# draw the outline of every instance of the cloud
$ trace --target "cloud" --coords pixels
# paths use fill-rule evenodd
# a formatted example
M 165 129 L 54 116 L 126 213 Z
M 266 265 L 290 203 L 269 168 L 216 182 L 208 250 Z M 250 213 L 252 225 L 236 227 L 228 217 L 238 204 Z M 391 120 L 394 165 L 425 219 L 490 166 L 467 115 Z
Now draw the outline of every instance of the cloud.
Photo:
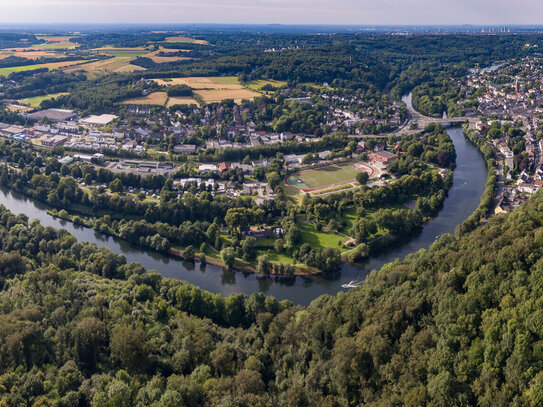
M 539 24 L 543 15 L 543 6 L 539 0 L 453 0 L 338 0 L 334 1 L 312 0 L 120 0 L 18 0 L 0 0 L 1 22 L 47 23 L 75 22 L 86 23 L 251 23 L 260 24 L 273 23 L 296 24 L 445 24 Z

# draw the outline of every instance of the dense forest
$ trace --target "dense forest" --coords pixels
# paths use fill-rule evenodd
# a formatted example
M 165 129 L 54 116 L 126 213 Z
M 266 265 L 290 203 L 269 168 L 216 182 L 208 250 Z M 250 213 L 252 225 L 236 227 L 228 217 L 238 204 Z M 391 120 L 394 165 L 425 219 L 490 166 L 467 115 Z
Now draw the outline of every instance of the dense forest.
M 72 236 L 0 210 L 0 309 L 0 403 L 7 406 L 50 405 L 126 406 L 131 405 L 177 406 L 224 405 L 252 406 L 361 405 L 383 406 L 508 405 L 540 405 L 543 400 L 543 372 L 541 308 L 543 268 L 542 195 L 537 193 L 529 202 L 511 214 L 493 218 L 487 225 L 456 239 L 453 235 L 442 236 L 428 251 L 422 250 L 372 273 L 362 287 L 338 295 L 320 297 L 305 309 L 258 294 L 222 298 L 179 281 L 165 279 L 104 249 L 76 241 Z

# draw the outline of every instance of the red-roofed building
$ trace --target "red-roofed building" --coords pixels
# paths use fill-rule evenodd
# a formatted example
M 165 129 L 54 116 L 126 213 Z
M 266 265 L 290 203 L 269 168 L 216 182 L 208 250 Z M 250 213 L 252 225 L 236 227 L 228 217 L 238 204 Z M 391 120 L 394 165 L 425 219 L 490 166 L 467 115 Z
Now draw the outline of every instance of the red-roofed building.
M 224 162 L 223 162 L 219 164 L 219 168 L 220 172 L 222 172 L 227 170 L 231 167 L 230 166 L 228 163 Z

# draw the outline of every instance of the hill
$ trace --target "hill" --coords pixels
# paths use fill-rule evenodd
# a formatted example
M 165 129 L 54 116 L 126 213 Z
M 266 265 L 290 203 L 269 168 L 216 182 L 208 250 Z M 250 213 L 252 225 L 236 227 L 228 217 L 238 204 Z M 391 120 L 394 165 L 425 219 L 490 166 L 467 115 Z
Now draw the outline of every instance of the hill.
M 185 406 L 301 406 L 316 405 L 329 406 L 366 405 L 370 406 L 539 405 L 543 402 L 543 228 L 543 195 L 539 192 L 526 204 L 510 214 L 493 218 L 488 224 L 458 238 L 445 234 L 427 251 L 421 251 L 372 273 L 362 287 L 334 297 L 324 295 L 305 309 L 258 294 L 221 298 L 179 281 L 167 280 L 102 248 L 78 242 L 71 236 L 0 209 L 0 405 Z

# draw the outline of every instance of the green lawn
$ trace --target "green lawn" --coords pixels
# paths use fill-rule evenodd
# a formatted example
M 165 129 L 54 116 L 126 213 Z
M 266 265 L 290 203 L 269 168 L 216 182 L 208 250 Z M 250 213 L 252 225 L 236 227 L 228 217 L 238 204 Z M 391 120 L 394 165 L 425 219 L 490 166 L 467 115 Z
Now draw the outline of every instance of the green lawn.
M 42 101 L 47 100 L 49 100 L 60 96 L 69 94 L 66 92 L 60 92 L 58 93 L 50 94 L 46 95 L 38 96 L 33 97 L 20 100 L 19 99 L 19 103 L 31 106 L 32 107 L 39 107 Z
M 341 251 L 349 250 L 338 244 L 338 242 L 344 243 L 349 238 L 337 234 L 320 232 L 316 230 L 315 226 L 311 223 L 305 223 L 299 222 L 298 227 L 301 233 L 302 237 L 302 244 L 306 243 L 310 244 L 313 249 L 321 249 L 327 247 L 337 248 Z
M 309 190 L 321 188 L 340 183 L 356 179 L 356 176 L 360 171 L 349 163 L 341 163 L 343 164 L 332 165 L 316 169 L 299 172 L 293 174 L 287 178 L 287 183 L 289 186 L 305 190 Z

